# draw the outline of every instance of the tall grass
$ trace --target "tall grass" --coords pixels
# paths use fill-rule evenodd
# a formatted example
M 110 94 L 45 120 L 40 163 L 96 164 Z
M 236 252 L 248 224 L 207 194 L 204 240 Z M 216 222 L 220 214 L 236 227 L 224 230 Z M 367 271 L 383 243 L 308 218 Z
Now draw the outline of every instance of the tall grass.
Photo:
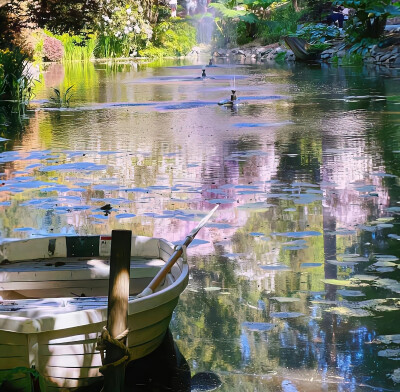
M 34 87 L 35 81 L 30 71 L 30 59 L 28 55 L 20 50 L 20 49 L 16 47 L 11 49 L 0 50 L 0 101 L 7 101 L 13 104 L 20 114 L 24 114 L 26 106 L 34 95 L 33 89 Z
M 94 53 L 97 58 L 110 58 L 129 57 L 130 45 L 129 40 L 122 40 L 119 38 L 111 36 L 106 36 L 102 35 L 98 38 L 98 42 Z
M 97 37 L 92 34 L 88 35 L 87 40 L 79 36 L 71 36 L 68 34 L 59 35 L 55 35 L 45 29 L 45 34 L 52 37 L 56 38 L 62 42 L 64 47 L 64 52 L 63 61 L 88 61 L 94 57 L 94 53 L 97 45 Z

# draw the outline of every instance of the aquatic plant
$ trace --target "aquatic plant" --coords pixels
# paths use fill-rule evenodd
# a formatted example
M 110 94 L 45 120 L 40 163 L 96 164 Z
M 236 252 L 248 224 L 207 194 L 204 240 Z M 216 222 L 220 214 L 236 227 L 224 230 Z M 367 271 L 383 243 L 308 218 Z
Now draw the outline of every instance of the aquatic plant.
M 62 42 L 54 37 L 47 36 L 44 38 L 43 47 L 43 56 L 46 60 L 51 61 L 59 61 L 63 58 L 64 52 L 64 48 Z
M 11 49 L 0 50 L 0 73 L 2 77 L 0 83 L 0 100 L 5 100 L 12 101 L 19 106 L 25 106 L 29 102 L 33 95 L 33 87 L 35 81 L 30 71 L 30 67 L 29 56 L 18 48 Z
M 64 93 L 60 93 L 62 92 L 58 89 L 53 87 L 53 90 L 56 96 L 50 97 L 51 102 L 56 106 L 60 108 L 63 107 L 69 107 L 70 101 L 73 95 L 72 92 L 72 88 L 75 86 L 73 85 L 69 87 L 68 87 Z

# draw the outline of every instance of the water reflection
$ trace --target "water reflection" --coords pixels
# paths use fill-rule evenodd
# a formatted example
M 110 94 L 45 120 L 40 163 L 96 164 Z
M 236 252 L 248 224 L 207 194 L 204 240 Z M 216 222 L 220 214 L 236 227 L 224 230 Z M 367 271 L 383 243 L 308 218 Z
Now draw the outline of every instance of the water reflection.
M 389 376 L 398 368 L 398 344 L 386 336 L 400 333 L 398 322 L 400 283 L 398 239 L 400 153 L 398 78 L 382 77 L 376 69 L 362 68 L 309 67 L 304 65 L 254 65 L 234 69 L 247 78 L 237 79 L 238 95 L 248 100 L 232 112 L 212 104 L 226 98 L 234 68 L 220 67 L 207 69 L 207 73 L 221 76 L 202 83 L 183 79 L 193 76 L 193 67 L 163 68 L 129 64 L 95 64 L 65 68 L 64 87 L 76 83 L 76 97 L 71 111 L 35 111 L 22 133 L 1 145 L 0 229 L 2 237 L 22 237 L 52 233 L 106 233 L 117 228 L 131 229 L 137 234 L 163 237 L 178 243 L 217 202 L 222 203 L 214 221 L 208 225 L 191 251 L 192 279 L 179 304 L 172 323 L 173 334 L 193 373 L 214 370 L 223 381 L 222 390 L 264 391 L 291 390 L 395 390 L 397 386 Z M 43 83 L 37 93 L 38 103 L 50 95 L 52 85 Z M 106 204 L 113 206 L 107 215 L 99 209 Z M 158 83 L 141 83 L 150 79 Z

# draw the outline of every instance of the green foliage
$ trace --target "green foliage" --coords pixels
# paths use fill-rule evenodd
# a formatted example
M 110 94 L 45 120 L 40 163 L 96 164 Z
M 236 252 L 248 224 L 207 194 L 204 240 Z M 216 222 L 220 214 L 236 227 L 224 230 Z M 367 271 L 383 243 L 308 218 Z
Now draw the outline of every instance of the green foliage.
M 268 44 L 278 42 L 281 37 L 295 32 L 297 27 L 299 18 L 302 16 L 302 13 L 296 12 L 292 6 L 288 3 L 280 6 L 272 8 L 267 20 L 260 21 L 257 25 L 257 36 L 261 38 L 265 44 Z
M 33 92 L 34 80 L 30 73 L 30 69 L 29 56 L 18 48 L 10 49 L 0 50 L 0 72 L 2 77 L 0 80 L 0 100 L 10 100 L 15 102 L 19 105 L 25 106 L 33 96 Z
M 315 44 L 308 45 L 310 46 L 306 49 L 309 53 L 318 53 L 328 49 L 332 46 L 331 45 L 326 43 L 315 43 Z
M 363 65 L 363 57 L 361 54 L 352 52 L 354 53 L 349 53 L 344 56 L 341 63 L 343 65 L 349 65 L 353 66 L 358 65 L 360 66 Z
M 64 93 L 62 94 L 60 90 L 56 88 L 52 88 L 55 94 L 55 96 L 50 98 L 51 102 L 57 107 L 61 108 L 62 107 L 69 107 L 70 101 L 73 95 L 72 92 L 72 88 L 75 86 L 71 85 L 73 86 L 68 87 Z
M 179 18 L 175 18 L 157 24 L 154 29 L 154 36 L 151 45 L 144 49 L 139 52 L 141 56 L 150 57 L 178 56 L 187 55 L 196 43 L 196 31 L 194 27 L 187 22 Z
M 63 43 L 64 47 L 64 52 L 63 61 L 67 61 L 80 60 L 87 61 L 93 58 L 95 49 L 97 44 L 97 40 L 96 35 L 92 34 L 88 35 L 86 39 L 81 36 L 71 36 L 68 34 L 54 36 L 58 39 Z
M 280 52 L 276 55 L 275 60 L 276 62 L 281 63 L 285 60 L 286 52 L 287 51 L 282 51 L 284 52 Z
M 392 3 L 392 0 L 343 0 L 338 0 L 334 3 L 341 4 L 346 7 L 355 9 L 355 15 L 349 19 L 347 28 L 346 29 L 350 42 L 355 42 L 359 41 L 363 38 L 378 38 L 383 34 L 387 18 L 390 16 L 399 16 L 400 14 L 399 2 Z
M 340 30 L 335 26 L 328 26 L 324 24 L 307 24 L 301 28 L 301 29 L 290 35 L 293 36 L 305 39 L 308 42 L 312 44 L 317 43 L 323 43 L 327 40 L 333 39 L 341 36 Z

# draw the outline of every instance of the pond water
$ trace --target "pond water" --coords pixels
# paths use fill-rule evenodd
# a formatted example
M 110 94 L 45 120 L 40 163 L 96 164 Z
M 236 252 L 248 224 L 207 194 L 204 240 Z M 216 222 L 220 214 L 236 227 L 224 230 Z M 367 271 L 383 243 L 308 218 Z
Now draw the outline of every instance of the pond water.
M 134 63 L 54 64 L 48 67 L 36 89 L 35 110 L 30 110 L 20 126 L 5 118 L 0 127 L 0 237 L 24 238 L 58 233 L 104 234 L 118 228 L 179 242 L 217 202 L 222 205 L 190 247 L 191 278 L 173 317 L 170 331 L 193 373 L 212 371 L 222 380 L 221 391 L 399 391 L 400 373 L 400 271 L 399 267 L 400 211 L 400 71 L 314 65 L 228 65 L 206 68 L 207 78 L 201 79 L 202 62 L 185 60 L 154 65 L 138 65 Z M 74 94 L 69 108 L 47 107 L 54 86 L 64 91 L 72 84 Z M 240 100 L 234 107 L 217 106 L 218 102 L 229 97 L 234 85 Z M 108 215 L 99 208 L 105 204 L 113 206 Z

